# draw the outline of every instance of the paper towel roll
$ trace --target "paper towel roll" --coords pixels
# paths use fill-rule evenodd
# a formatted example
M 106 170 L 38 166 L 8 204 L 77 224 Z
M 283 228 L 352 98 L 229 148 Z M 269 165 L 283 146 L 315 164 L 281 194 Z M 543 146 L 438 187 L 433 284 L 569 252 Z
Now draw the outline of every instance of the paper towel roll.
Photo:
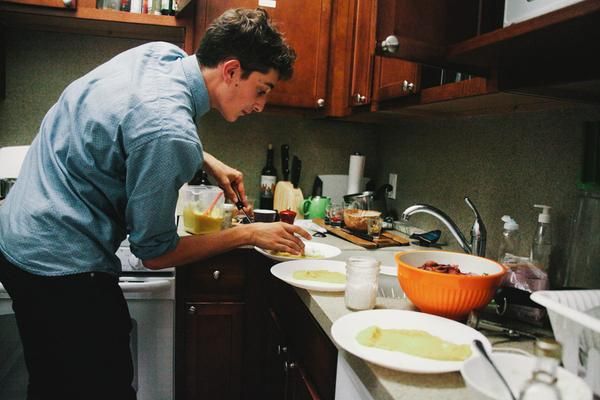
M 363 176 L 366 157 L 357 153 L 350 156 L 349 168 L 348 175 L 348 183 L 347 194 L 352 194 L 360 192 L 361 182 Z

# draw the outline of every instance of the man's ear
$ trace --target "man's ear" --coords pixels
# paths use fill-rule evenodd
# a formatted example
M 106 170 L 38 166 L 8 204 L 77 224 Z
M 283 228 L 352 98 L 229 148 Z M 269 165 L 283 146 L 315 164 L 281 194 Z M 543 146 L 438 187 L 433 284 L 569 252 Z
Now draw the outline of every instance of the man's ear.
M 230 59 L 223 62 L 223 66 L 222 70 L 223 76 L 223 80 L 228 84 L 232 83 L 236 83 L 240 80 L 242 70 L 241 69 L 241 65 L 238 59 Z

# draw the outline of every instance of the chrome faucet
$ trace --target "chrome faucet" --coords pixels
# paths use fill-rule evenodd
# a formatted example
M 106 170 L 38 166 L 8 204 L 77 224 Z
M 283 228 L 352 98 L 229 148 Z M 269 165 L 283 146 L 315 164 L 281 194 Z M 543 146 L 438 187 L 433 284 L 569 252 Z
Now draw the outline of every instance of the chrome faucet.
M 419 213 L 426 213 L 432 215 L 444 223 L 455 238 L 465 253 L 472 254 L 485 257 L 486 243 L 486 238 L 487 234 L 485 226 L 481 217 L 475 206 L 468 197 L 465 197 L 465 201 L 469 207 L 473 212 L 476 217 L 471 229 L 471 242 L 469 243 L 455 223 L 442 211 L 432 206 L 425 204 L 417 204 L 409 207 L 404 210 L 401 216 L 401 220 L 408 221 L 411 215 Z

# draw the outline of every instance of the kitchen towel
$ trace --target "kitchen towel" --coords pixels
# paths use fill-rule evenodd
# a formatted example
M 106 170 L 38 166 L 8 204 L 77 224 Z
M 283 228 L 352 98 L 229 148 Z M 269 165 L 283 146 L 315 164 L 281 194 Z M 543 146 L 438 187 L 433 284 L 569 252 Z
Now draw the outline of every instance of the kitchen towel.
M 350 156 L 347 193 L 345 194 L 352 194 L 360 192 L 360 186 L 363 176 L 366 157 L 358 153 L 355 153 Z

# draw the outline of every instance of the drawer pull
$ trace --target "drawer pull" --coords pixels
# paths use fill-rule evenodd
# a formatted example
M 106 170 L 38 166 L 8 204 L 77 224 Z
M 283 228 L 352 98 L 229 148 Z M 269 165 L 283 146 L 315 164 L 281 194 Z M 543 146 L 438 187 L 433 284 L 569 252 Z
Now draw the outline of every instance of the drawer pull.
M 217 280 L 219 279 L 221 274 L 219 270 L 215 270 L 213 273 L 213 277 L 216 281 Z
M 195 306 L 191 306 L 189 307 L 188 308 L 188 314 L 195 314 L 196 311 L 196 307 Z

